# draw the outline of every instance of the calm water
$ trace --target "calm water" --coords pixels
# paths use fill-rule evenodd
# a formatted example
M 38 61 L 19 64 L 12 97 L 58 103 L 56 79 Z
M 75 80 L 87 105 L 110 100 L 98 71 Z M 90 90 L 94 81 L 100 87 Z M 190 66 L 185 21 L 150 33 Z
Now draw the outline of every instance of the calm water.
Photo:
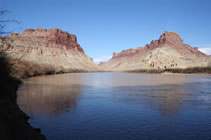
M 211 76 L 201 75 L 175 75 L 143 74 L 115 73 L 87 73 L 85 74 L 68 74 L 36 77 L 27 79 L 19 91 L 18 98 L 18 103 L 22 110 L 32 117 L 30 121 L 31 125 L 42 129 L 42 133 L 46 135 L 48 140 L 211 140 Z

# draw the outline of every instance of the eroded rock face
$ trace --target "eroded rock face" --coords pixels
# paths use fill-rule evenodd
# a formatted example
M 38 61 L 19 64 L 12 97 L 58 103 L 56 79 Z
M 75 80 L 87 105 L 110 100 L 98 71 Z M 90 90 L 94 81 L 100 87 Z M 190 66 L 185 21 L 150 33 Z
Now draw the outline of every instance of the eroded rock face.
M 210 67 L 211 67 L 211 57 L 210 55 L 208 61 L 207 66 Z
M 150 44 L 145 45 L 145 47 L 139 47 L 135 49 L 131 49 L 125 50 L 119 53 L 113 53 L 113 55 L 112 59 L 105 63 L 102 63 L 99 65 L 102 70 L 117 71 L 139 70 L 140 69 L 165 69 L 178 68 L 199 67 L 203 67 L 207 66 L 208 62 L 208 56 L 201 52 L 196 48 L 194 48 L 188 45 L 183 43 L 183 41 L 177 33 L 165 31 L 160 37 L 159 40 L 152 40 Z
M 8 54 L 12 59 L 16 59 L 20 62 L 22 62 L 21 66 L 20 64 L 21 69 L 25 69 L 29 75 L 33 75 L 33 73 L 42 74 L 42 73 L 65 72 L 77 70 L 86 71 L 94 71 L 98 70 L 97 65 L 93 62 L 91 58 L 85 54 L 83 49 L 81 47 L 77 42 L 77 39 L 75 35 L 68 33 L 56 28 L 50 29 L 43 29 L 37 28 L 36 30 L 32 29 L 25 29 L 21 34 L 15 33 L 11 34 L 11 36 L 6 38 L 10 45 L 6 44 L 5 43 L 4 48 Z

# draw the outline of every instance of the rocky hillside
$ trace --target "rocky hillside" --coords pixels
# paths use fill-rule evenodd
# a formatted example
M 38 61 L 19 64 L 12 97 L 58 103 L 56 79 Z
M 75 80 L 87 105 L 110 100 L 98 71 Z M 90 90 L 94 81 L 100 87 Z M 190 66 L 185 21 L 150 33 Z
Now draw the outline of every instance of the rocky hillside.
M 71 72 L 74 71 L 94 71 L 98 70 L 97 66 L 94 63 L 90 57 L 86 55 L 81 47 L 77 42 L 77 39 L 75 35 L 68 33 L 56 28 L 52 29 L 41 29 L 39 28 L 35 30 L 33 29 L 26 29 L 20 34 L 16 33 L 12 33 L 11 36 L 7 37 L 6 38 L 7 43 L 4 43 L 4 49 L 7 53 L 12 62 L 17 64 L 16 68 L 20 75 L 24 74 L 33 76 L 33 75 L 49 73 Z
M 149 69 L 153 70 L 154 69 L 174 69 L 179 68 L 202 67 L 206 67 L 208 64 L 208 56 L 201 52 L 196 48 L 194 48 L 188 45 L 189 44 L 184 44 L 183 41 L 177 33 L 172 32 L 168 32 L 166 31 L 160 36 L 159 40 L 152 40 L 150 44 L 145 45 L 145 47 L 139 47 L 135 49 L 131 49 L 125 50 L 119 53 L 113 53 L 113 55 L 112 59 L 107 62 L 103 63 L 99 65 L 102 70 L 108 71 L 128 71 L 132 70 Z

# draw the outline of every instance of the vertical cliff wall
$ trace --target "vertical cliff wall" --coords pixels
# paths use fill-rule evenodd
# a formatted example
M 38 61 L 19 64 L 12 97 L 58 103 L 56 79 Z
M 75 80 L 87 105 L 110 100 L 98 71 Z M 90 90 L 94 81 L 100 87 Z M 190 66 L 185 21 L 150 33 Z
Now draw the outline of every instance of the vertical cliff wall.
M 12 33 L 11 36 L 7 37 L 6 38 L 7 43 L 4 43 L 4 49 L 7 53 L 11 60 L 16 62 L 19 64 L 17 69 L 21 69 L 23 74 L 25 72 L 29 75 L 49 73 L 69 72 L 76 71 L 97 71 L 98 69 L 97 65 L 93 62 L 91 58 L 85 54 L 83 49 L 81 47 L 77 42 L 77 39 L 75 35 L 68 33 L 56 28 L 52 29 L 41 29 L 39 28 L 35 30 L 33 29 L 26 29 L 20 34 L 16 33 Z

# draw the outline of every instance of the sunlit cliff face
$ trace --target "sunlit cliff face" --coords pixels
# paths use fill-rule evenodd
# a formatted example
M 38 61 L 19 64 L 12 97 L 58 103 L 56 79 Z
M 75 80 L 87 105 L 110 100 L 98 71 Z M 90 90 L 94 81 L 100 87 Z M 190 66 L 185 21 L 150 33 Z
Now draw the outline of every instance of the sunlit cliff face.
M 196 48 L 194 48 L 188 45 L 183 43 L 183 41 L 177 33 L 171 32 L 167 32 L 167 31 L 162 34 L 158 40 L 152 40 L 150 44 L 145 45 L 145 47 L 139 47 L 135 49 L 131 49 L 125 50 L 119 53 L 113 53 L 113 55 L 112 59 L 107 62 L 103 63 L 99 65 L 101 69 L 115 71 L 126 71 L 130 70 L 149 69 L 172 69 L 177 68 L 198 67 L 203 67 L 207 66 L 207 64 L 208 56 L 201 52 Z
M 35 30 L 33 29 L 25 29 L 21 34 L 15 33 L 11 34 L 11 36 L 5 38 L 8 43 L 4 45 L 4 49 L 10 59 L 14 60 L 18 59 L 18 62 L 15 63 L 19 69 L 19 71 L 22 71 L 32 76 L 38 74 L 44 74 L 50 72 L 54 73 L 65 72 L 70 72 L 72 70 L 94 71 L 99 70 L 97 66 L 90 57 L 86 55 L 83 49 L 79 44 L 75 35 L 68 33 L 56 28 L 50 29 L 41 29 L 39 28 Z

